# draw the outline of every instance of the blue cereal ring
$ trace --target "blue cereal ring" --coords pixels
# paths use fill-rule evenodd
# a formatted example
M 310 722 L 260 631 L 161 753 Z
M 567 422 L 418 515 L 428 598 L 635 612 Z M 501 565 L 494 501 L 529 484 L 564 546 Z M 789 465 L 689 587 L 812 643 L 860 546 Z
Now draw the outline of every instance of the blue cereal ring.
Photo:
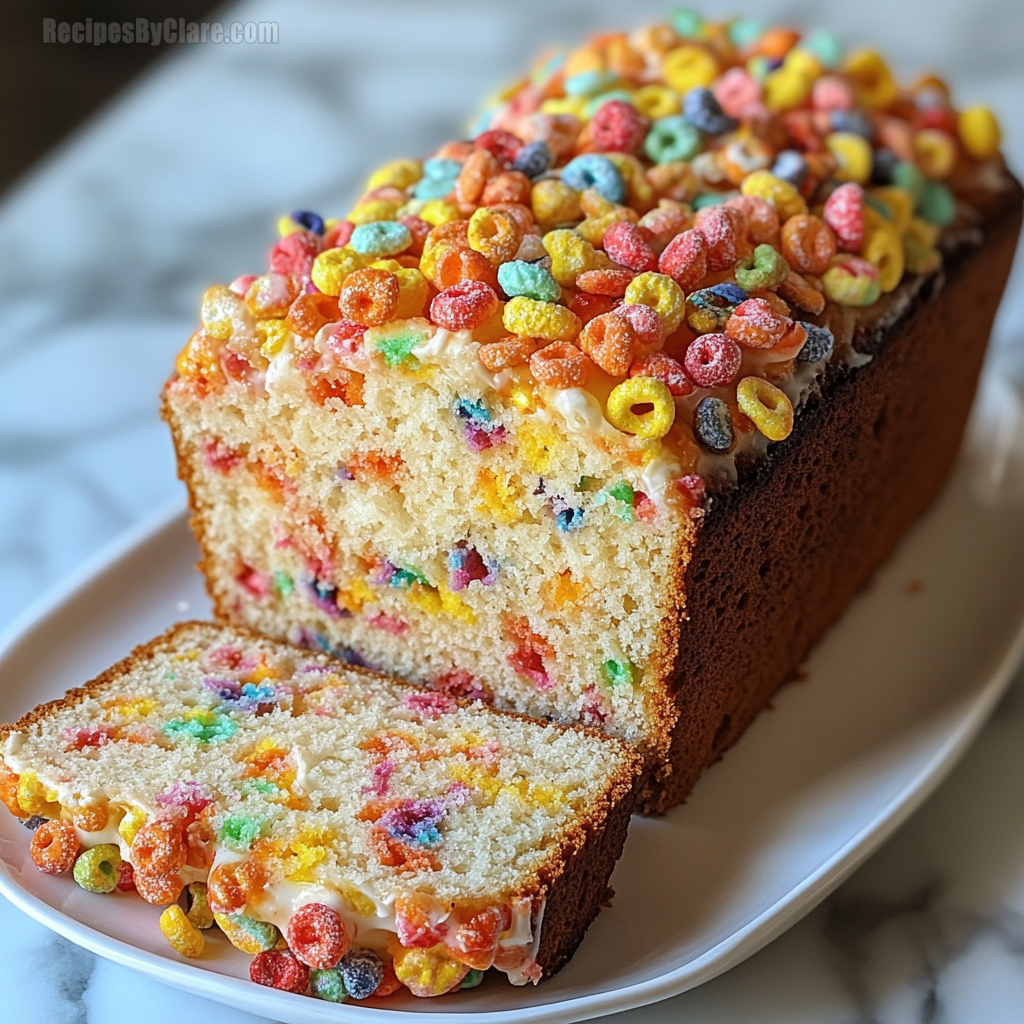
M 549 170 L 553 163 L 553 156 L 547 144 L 543 140 L 539 140 L 522 147 L 517 154 L 513 162 L 512 169 L 521 172 L 531 179 L 535 178 Z
M 626 187 L 618 168 L 607 158 L 598 154 L 588 153 L 575 157 L 562 171 L 562 181 L 571 188 L 579 192 L 592 188 L 611 203 L 622 204 L 626 197 Z
M 771 169 L 771 174 L 788 182 L 799 188 L 805 179 L 809 169 L 808 163 L 803 154 L 796 150 L 787 149 L 779 152 Z
M 541 266 L 518 260 L 514 260 L 500 265 L 497 272 L 498 283 L 502 289 L 510 298 L 521 295 L 537 301 L 557 302 L 561 294 L 560 286 L 548 270 Z
M 700 151 L 702 143 L 700 131 L 683 115 L 670 115 L 654 121 L 645 139 L 644 148 L 647 156 L 657 164 L 680 161 L 689 161 Z
M 721 399 L 711 395 L 701 400 L 694 411 L 694 432 L 700 445 L 713 452 L 725 452 L 733 445 L 734 433 L 729 406 Z
M 433 158 L 425 162 L 423 166 L 423 177 L 417 182 L 413 194 L 415 198 L 428 200 L 438 198 L 442 198 L 454 189 L 456 180 L 463 166 L 458 161 L 440 158 Z
M 713 92 L 707 87 L 696 87 L 689 90 L 684 97 L 683 112 L 687 120 L 703 132 L 712 135 L 719 135 L 736 129 L 738 122 L 725 114 Z
M 406 225 L 398 221 L 376 221 L 355 226 L 348 244 L 360 254 L 382 257 L 398 254 L 408 248 L 412 240 L 411 233 Z
M 323 235 L 325 230 L 325 226 L 323 218 L 311 211 L 298 210 L 291 213 L 291 219 L 306 229 L 318 235 Z

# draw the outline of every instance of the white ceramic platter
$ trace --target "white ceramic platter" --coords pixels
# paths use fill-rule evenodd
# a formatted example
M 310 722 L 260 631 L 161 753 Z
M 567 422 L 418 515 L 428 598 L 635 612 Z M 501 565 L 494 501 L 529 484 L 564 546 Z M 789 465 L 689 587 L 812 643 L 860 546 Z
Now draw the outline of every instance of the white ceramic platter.
M 6 812 L 0 818 L 0 891 L 37 920 L 92 951 L 177 987 L 283 1022 L 401 1021 L 414 1015 L 470 1022 L 576 1021 L 642 1005 L 699 985 L 749 956 L 800 918 L 835 887 L 915 809 L 963 753 L 1007 684 L 1024 644 L 1024 510 L 997 486 L 1011 460 L 1005 415 L 994 433 L 976 430 L 943 497 L 877 579 L 812 655 L 808 681 L 787 686 L 732 751 L 707 773 L 686 805 L 659 819 L 634 818 L 623 858 L 614 873 L 615 903 L 596 920 L 574 960 L 556 977 L 536 987 L 512 988 L 499 976 L 475 990 L 433 1000 L 394 997 L 379 1008 L 331 1004 L 255 986 L 246 980 L 249 958 L 216 938 L 201 961 L 185 962 L 170 951 L 157 928 L 158 911 L 133 895 L 95 896 L 66 879 L 38 873 L 28 857 L 28 833 Z M 175 510 L 125 538 L 10 630 L 0 645 L 0 721 L 12 721 L 29 708 L 86 680 L 177 619 L 204 616 L 209 609 L 194 564 L 197 554 L 180 511 Z

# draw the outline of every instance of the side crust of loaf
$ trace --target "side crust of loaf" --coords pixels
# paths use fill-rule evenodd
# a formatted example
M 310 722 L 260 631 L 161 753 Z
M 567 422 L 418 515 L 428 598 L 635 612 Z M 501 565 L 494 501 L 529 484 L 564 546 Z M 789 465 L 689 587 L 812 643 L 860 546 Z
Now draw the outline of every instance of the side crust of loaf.
M 737 740 L 783 683 L 793 678 L 806 656 L 891 554 L 910 527 L 937 497 L 957 454 L 978 381 L 991 328 L 1012 263 L 1022 219 L 1022 190 L 1016 182 L 985 211 L 984 244 L 956 251 L 942 272 L 924 284 L 897 322 L 884 329 L 862 330 L 853 338 L 854 349 L 872 359 L 858 370 L 831 364 L 797 420 L 793 435 L 770 450 L 768 457 L 741 468 L 739 486 L 713 499 L 686 573 L 687 615 L 680 624 L 678 657 L 673 682 L 678 713 L 666 772 L 648 774 L 641 796 L 643 810 L 660 813 L 684 800 L 703 771 Z

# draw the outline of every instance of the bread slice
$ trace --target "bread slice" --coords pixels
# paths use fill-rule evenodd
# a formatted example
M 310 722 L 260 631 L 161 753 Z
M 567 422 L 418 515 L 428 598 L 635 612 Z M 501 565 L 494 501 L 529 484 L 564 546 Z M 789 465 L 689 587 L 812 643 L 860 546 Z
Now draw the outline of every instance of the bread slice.
M 209 903 L 217 913 L 275 925 L 286 937 L 296 911 L 315 902 L 339 914 L 353 946 L 395 961 L 396 973 L 419 994 L 438 994 L 462 983 L 468 971 L 496 966 L 518 984 L 553 973 L 570 957 L 607 896 L 607 882 L 625 839 L 639 759 L 627 745 L 580 728 L 545 725 L 466 700 L 420 690 L 320 654 L 307 654 L 238 629 L 189 622 L 175 627 L 83 687 L 36 709 L 1 731 L 4 800 L 13 812 L 71 822 L 81 848 L 112 842 L 134 870 L 135 885 L 151 902 L 172 903 L 187 883 L 209 881 Z

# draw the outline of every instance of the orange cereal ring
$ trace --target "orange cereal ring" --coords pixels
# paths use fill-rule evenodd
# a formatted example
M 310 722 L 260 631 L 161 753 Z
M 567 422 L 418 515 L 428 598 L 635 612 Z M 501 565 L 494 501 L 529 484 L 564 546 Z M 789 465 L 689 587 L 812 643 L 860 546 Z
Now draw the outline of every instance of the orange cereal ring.
M 738 305 L 726 324 L 725 333 L 742 347 L 750 349 L 769 349 L 778 343 L 784 335 L 789 325 L 788 319 L 776 313 L 766 299 L 754 298 L 746 300 Z
M 536 231 L 536 223 L 531 207 L 518 202 L 492 204 L 489 208 L 497 212 L 508 214 L 517 224 L 524 235 Z
M 242 908 L 246 901 L 245 892 L 237 876 L 236 865 L 228 863 L 222 863 L 213 868 L 207 881 L 207 897 L 210 907 L 218 913 L 232 913 Z
M 97 832 L 105 828 L 109 820 L 109 813 L 107 807 L 103 804 L 88 804 L 73 808 L 71 812 L 71 818 L 74 826 L 86 832 Z
M 292 330 L 302 337 L 313 338 L 324 324 L 337 321 L 339 317 L 338 300 L 330 295 L 314 293 L 299 296 L 292 304 L 288 312 L 288 323 Z
M 782 253 L 794 271 L 805 274 L 821 275 L 828 269 L 837 249 L 836 237 L 830 226 L 822 219 L 810 214 L 798 214 L 787 219 L 781 230 Z
M 583 329 L 579 337 L 579 346 L 601 369 L 613 376 L 625 376 L 637 355 L 638 345 L 632 326 L 626 319 L 614 313 L 606 313 L 591 320 Z
M 539 345 L 538 340 L 520 335 L 507 338 L 481 346 L 478 352 L 478 358 L 485 368 L 494 373 L 526 364 Z
M 778 291 L 782 298 L 793 305 L 813 314 L 821 313 L 825 305 L 825 299 L 823 294 L 812 286 L 810 282 L 796 271 L 792 271 L 779 286 Z
M 481 200 L 482 204 L 488 206 L 498 203 L 514 202 L 519 203 L 526 203 L 530 201 L 532 186 L 530 180 L 521 171 L 506 171 L 489 180 L 484 188 Z
M 624 295 L 629 284 L 636 274 L 633 270 L 615 268 L 609 269 L 585 271 L 578 276 L 576 284 L 579 289 L 584 292 L 614 297 L 620 297 Z
M 776 245 L 780 224 L 778 213 L 772 205 L 762 198 L 744 195 L 730 198 L 724 205 L 741 211 L 745 215 L 748 240 L 755 245 L 762 244 Z
M 424 252 L 444 241 L 449 242 L 459 247 L 469 248 L 468 235 L 469 220 L 453 220 L 433 227 L 427 236 L 424 245 Z
M 165 874 L 140 871 L 136 868 L 133 874 L 136 889 L 142 898 L 153 905 L 168 905 L 176 902 L 184 886 L 182 878 L 175 872 Z
M 346 279 L 338 299 L 338 307 L 342 316 L 368 326 L 378 326 L 390 320 L 397 310 L 400 298 L 400 285 L 397 277 L 391 272 L 373 268 L 367 268 L 353 272 Z
M 456 179 L 455 188 L 455 197 L 459 203 L 475 203 L 479 201 L 487 181 L 501 173 L 501 165 L 494 155 L 485 149 L 475 149 L 465 161 Z
M 549 387 L 563 389 L 583 386 L 587 378 L 590 361 L 578 347 L 567 341 L 557 341 L 534 352 L 529 359 L 530 370 L 538 382 Z
M 483 282 L 496 290 L 498 286 L 496 271 L 489 259 L 474 250 L 457 248 L 446 246 L 438 255 L 429 275 L 425 269 L 424 274 L 440 291 L 465 280 L 474 280 Z
M 135 834 L 131 844 L 131 862 L 136 872 L 143 872 L 153 875 L 165 875 L 175 872 L 185 864 L 187 855 L 182 825 L 177 820 L 160 820 L 141 827 Z
M 35 830 L 30 843 L 30 856 L 37 868 L 45 873 L 55 875 L 65 873 L 73 867 L 80 846 L 75 829 L 71 824 L 57 820 L 50 820 L 45 822 Z
M 12 814 L 20 818 L 25 818 L 29 816 L 25 810 L 21 808 L 17 798 L 19 776 L 10 769 L 3 760 L 0 760 L 0 799 Z

